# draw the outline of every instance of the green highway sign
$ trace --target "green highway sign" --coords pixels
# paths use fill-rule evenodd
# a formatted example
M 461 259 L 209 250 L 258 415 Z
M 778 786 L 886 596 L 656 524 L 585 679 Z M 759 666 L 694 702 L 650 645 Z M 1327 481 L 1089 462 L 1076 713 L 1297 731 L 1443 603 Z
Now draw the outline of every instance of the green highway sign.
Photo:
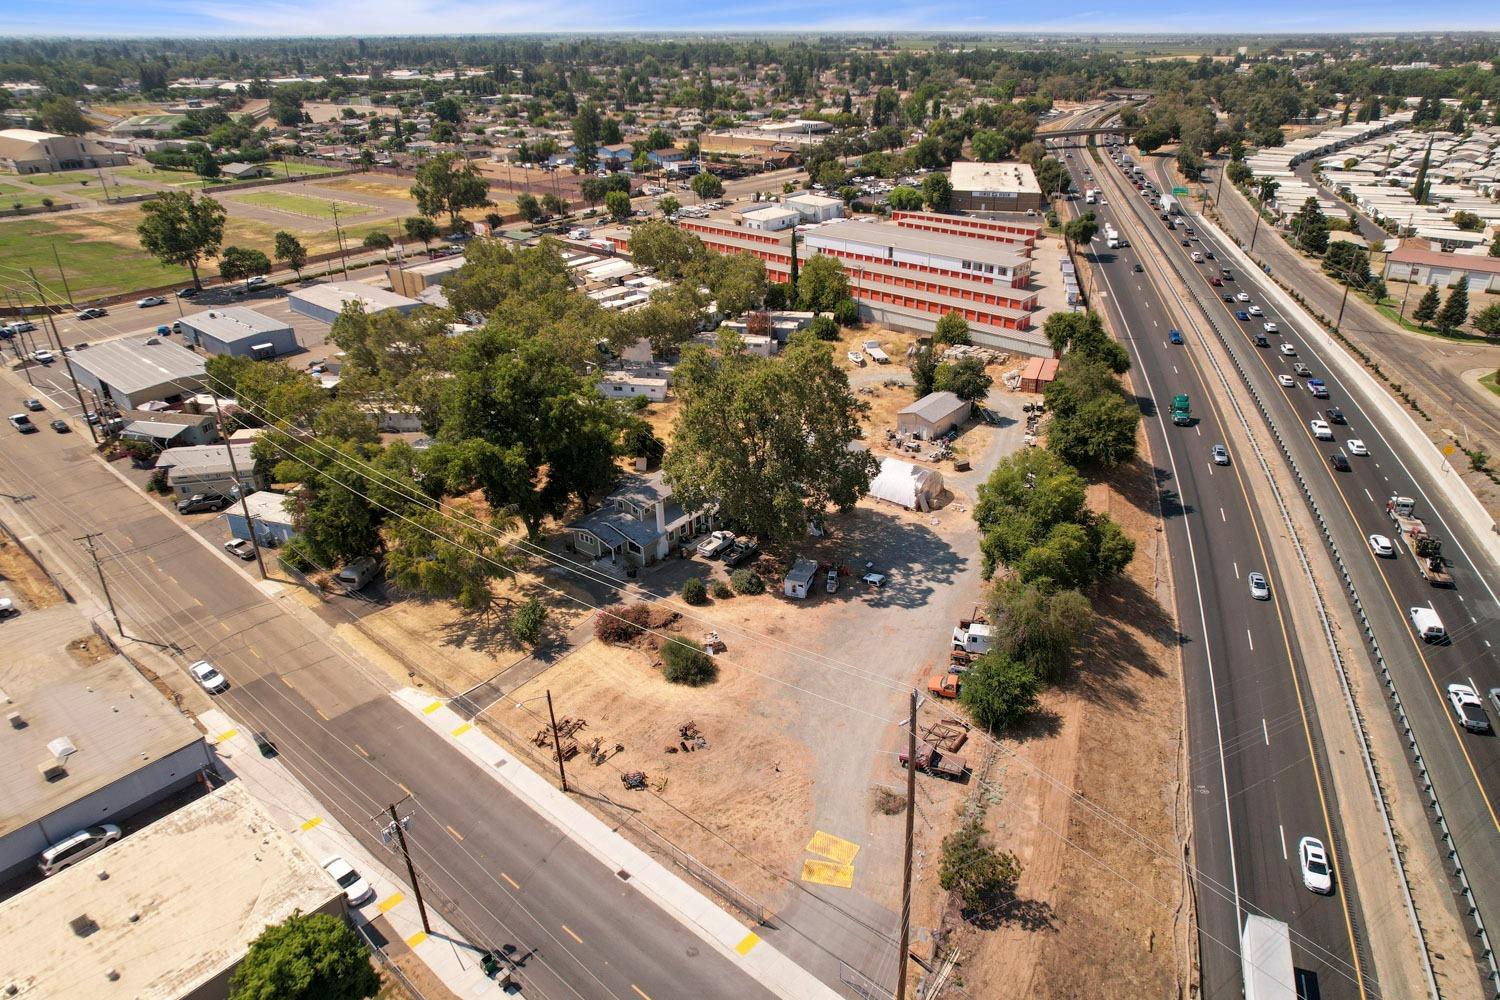
M 1184 187 L 1174 187 L 1171 193 L 1175 196 L 1187 196 L 1189 193 L 1188 189 Z

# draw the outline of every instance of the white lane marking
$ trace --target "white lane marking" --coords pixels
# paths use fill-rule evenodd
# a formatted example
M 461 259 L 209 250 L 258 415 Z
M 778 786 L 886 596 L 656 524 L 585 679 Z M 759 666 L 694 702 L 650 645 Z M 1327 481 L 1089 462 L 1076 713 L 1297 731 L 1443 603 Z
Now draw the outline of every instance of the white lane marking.
M 1175 375 L 1180 375 L 1180 372 L 1178 370 L 1177 366 L 1173 365 L 1174 376 Z
M 1281 846 L 1284 860 L 1289 860 L 1289 856 L 1287 850 L 1283 824 L 1278 824 L 1278 828 L 1281 842 Z
M 1264 716 L 1262 720 L 1263 736 L 1266 745 L 1269 746 L 1269 739 L 1267 723 Z
M 1201 430 L 1201 426 L 1195 425 L 1195 430 L 1201 438 L 1202 433 Z
M 1246 632 L 1250 650 L 1253 651 L 1254 649 L 1253 636 L 1250 629 L 1246 628 Z M 1264 719 L 1263 721 L 1263 727 L 1264 725 Z
M 1237 580 L 1240 578 L 1240 574 L 1238 568 L 1237 562 L 1232 562 L 1234 573 Z
M 1364 490 L 1368 499 L 1373 503 L 1374 499 L 1372 495 L 1366 487 Z
M 1221 515 L 1221 522 L 1227 523 L 1227 519 L 1225 515 L 1224 509 L 1220 506 L 1219 511 Z

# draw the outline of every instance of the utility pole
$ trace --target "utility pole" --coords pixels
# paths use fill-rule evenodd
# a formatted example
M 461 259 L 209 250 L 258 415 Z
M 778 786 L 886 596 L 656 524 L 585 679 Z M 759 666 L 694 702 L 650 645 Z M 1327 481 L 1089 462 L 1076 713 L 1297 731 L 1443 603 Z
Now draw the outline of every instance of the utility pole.
M 1342 318 L 1347 301 L 1350 287 L 1352 283 L 1353 273 L 1349 272 L 1344 275 L 1344 285 L 1345 285 L 1341 299 L 1341 303 L 1337 318 L 1334 327 L 1335 332 L 1340 329 Z
M 222 412 L 217 392 L 210 388 L 210 394 L 213 398 L 216 423 L 220 436 L 224 441 L 236 490 L 238 495 L 262 581 L 266 579 L 267 575 L 262 553 L 249 510 L 244 486 L 240 476 L 233 452 L 233 445 L 225 431 L 222 418 Z
M 550 689 L 546 693 L 546 697 L 556 756 L 558 763 L 561 782 L 561 790 L 566 793 L 568 788 L 564 764 L 564 759 L 560 744 L 560 737 L 553 707 Z
M 66 303 L 71 307 L 72 301 L 71 291 L 69 287 L 56 245 L 55 241 L 50 243 L 54 258 L 65 292 Z
M 432 933 L 419 882 L 406 842 L 402 821 L 397 812 L 399 802 L 391 804 L 388 808 L 391 824 L 398 841 L 401 852 L 406 864 L 418 906 L 424 931 L 428 934 Z
M 896 1000 L 905 1000 L 907 993 L 907 979 L 910 962 L 909 953 L 915 798 L 915 779 L 918 761 L 916 731 L 917 724 L 918 692 L 913 688 L 910 697 L 910 712 L 908 721 L 907 792 L 902 898 L 898 960 L 898 978 Z
M 76 379 L 75 371 L 69 354 L 64 348 L 61 342 L 52 313 L 49 311 L 46 316 L 47 324 L 51 332 L 53 341 L 69 375 L 75 396 L 82 408 L 87 409 L 83 399 L 82 391 Z M 85 415 L 85 423 L 89 431 L 93 444 L 98 445 L 99 441 L 98 434 L 93 423 L 89 422 Z
M 346 282 L 349 278 L 346 253 L 339 220 L 338 202 L 334 201 L 330 204 L 336 231 L 336 237 L 339 249 L 342 264 L 343 274 Z
M 104 573 L 92 540 L 100 536 L 99 533 L 90 533 L 73 540 L 83 543 L 93 560 L 101 587 L 118 632 L 124 638 L 125 634 L 113 602 Z

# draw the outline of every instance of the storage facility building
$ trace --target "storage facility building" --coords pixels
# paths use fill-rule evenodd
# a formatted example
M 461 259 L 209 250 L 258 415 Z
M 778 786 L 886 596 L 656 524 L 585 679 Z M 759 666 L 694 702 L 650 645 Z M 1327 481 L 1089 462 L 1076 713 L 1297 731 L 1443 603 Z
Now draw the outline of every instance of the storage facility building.
M 204 386 L 205 368 L 203 359 L 191 351 L 167 340 L 151 337 L 143 339 L 125 339 L 94 344 L 86 348 L 72 348 L 65 352 L 80 385 L 123 410 L 138 408 L 144 403 L 155 401 L 173 402 L 198 392 Z
M 180 320 L 186 341 L 210 354 L 266 359 L 294 352 L 298 346 L 293 328 L 289 324 L 245 307 L 228 307 L 208 310 L 185 316 Z
M 288 296 L 289 305 L 294 312 L 330 325 L 348 304 L 357 304 L 370 316 L 392 309 L 407 315 L 422 304 L 415 299 L 373 286 L 356 282 L 323 282 L 291 292 Z
M 957 161 L 951 165 L 949 178 L 952 188 L 952 206 L 955 210 L 970 212 L 1009 212 L 1040 211 L 1045 203 L 1034 172 L 1028 163 L 985 163 Z
M 951 429 L 962 425 L 969 417 L 972 407 L 971 403 L 961 399 L 951 392 L 932 392 L 897 412 L 897 430 L 927 440 L 941 436 Z

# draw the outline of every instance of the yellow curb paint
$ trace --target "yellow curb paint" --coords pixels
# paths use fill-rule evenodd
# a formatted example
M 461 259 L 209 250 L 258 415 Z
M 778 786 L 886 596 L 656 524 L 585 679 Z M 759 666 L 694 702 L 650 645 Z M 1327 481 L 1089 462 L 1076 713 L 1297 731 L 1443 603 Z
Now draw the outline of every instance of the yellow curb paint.
M 232 728 L 217 736 L 217 742 L 221 743 L 226 742 L 238 735 L 238 730 Z
M 397 891 L 378 904 L 377 909 L 383 913 L 388 912 L 404 900 L 404 895 Z
M 736 952 L 742 956 L 745 956 L 759 944 L 761 939 L 755 933 L 748 933 L 736 947 Z
M 846 888 L 852 887 L 854 872 L 853 865 L 842 865 L 827 861 L 805 860 L 800 878 L 804 881 L 825 885 Z
M 287 676 L 283 675 L 280 678 L 285 685 L 290 688 L 294 688 L 295 687 L 291 680 Z
M 413 795 L 411 789 L 403 783 L 397 782 L 398 786 L 404 791 L 407 796 Z
M 406 940 L 407 945 L 412 948 L 415 948 L 424 942 L 429 935 L 425 932 L 419 931 Z
M 806 847 L 808 852 L 824 856 L 842 865 L 852 864 L 855 857 L 860 850 L 860 845 L 821 831 L 816 831 Z
M 581 944 L 583 943 L 581 938 L 564 923 L 561 928 L 577 943 Z
M 354 742 L 353 746 L 356 751 L 362 756 L 367 758 L 371 755 L 359 744 Z
M 315 710 L 318 716 L 325 721 L 329 721 L 329 718 L 321 709 L 315 708 Z
M 454 737 L 458 737 L 469 731 L 474 727 L 469 723 L 465 722 L 451 731 L 451 735 Z
M 423 714 L 431 714 L 442 707 L 442 703 L 435 700 L 422 709 Z
M 520 889 L 520 885 L 507 874 L 502 871 L 500 875 L 513 889 L 518 890 Z
M 301 826 L 301 829 L 305 832 L 315 828 L 323 822 L 322 818 L 316 816 L 304 822 Z

